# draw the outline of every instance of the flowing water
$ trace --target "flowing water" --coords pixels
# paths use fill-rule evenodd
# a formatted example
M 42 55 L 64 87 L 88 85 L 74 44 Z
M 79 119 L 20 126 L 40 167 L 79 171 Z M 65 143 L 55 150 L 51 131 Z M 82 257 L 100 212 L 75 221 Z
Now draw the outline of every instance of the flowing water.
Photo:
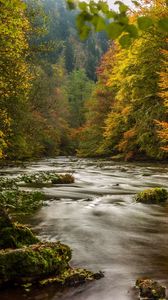
M 73 250 L 73 258 L 71 265 L 85 267 L 94 271 L 103 271 L 105 276 L 103 279 L 74 288 L 68 288 L 58 292 L 54 286 L 39 290 L 35 290 L 28 293 L 19 290 L 5 291 L 0 295 L 0 300 L 20 300 L 24 299 L 35 300 L 136 300 L 137 294 L 133 287 L 137 278 L 143 276 L 149 276 L 160 281 L 168 287 L 168 204 L 161 206 L 135 203 L 134 196 L 137 192 L 149 187 L 168 187 L 168 165 L 127 163 L 118 163 L 107 160 L 85 159 L 78 159 L 71 157 L 60 157 L 55 159 L 48 159 L 27 165 L 23 168 L 10 168 L 1 170 L 2 175 L 15 176 L 22 173 L 30 173 L 40 171 L 54 171 L 60 173 L 71 172 L 75 178 L 75 183 L 68 185 L 58 185 L 49 188 L 45 187 L 41 189 L 47 196 L 47 205 L 40 209 L 29 221 L 41 239 L 52 241 L 59 240 L 69 245 Z

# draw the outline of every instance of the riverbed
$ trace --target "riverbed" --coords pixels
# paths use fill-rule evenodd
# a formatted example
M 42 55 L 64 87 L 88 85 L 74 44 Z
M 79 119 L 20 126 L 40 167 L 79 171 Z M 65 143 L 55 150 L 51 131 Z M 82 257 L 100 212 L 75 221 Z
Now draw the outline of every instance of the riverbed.
M 18 289 L 5 291 L 0 293 L 0 300 L 20 300 L 24 299 L 35 300 L 137 300 L 137 293 L 133 288 L 137 277 L 148 276 L 159 281 L 168 287 L 168 203 L 162 206 L 154 205 L 146 205 L 135 202 L 134 197 L 136 193 L 150 187 L 164 187 L 168 189 L 168 165 L 144 163 L 122 163 L 98 159 L 80 159 L 73 157 L 59 157 L 54 159 L 46 159 L 37 162 L 27 163 L 21 167 L 4 168 L 0 171 L 1 175 L 13 177 L 20 174 L 42 171 L 54 171 L 60 173 L 72 173 L 75 178 L 75 183 L 68 185 L 55 185 L 51 187 L 44 187 L 40 189 L 46 194 L 46 204 L 29 219 L 27 220 L 42 240 L 55 241 L 59 240 L 69 245 L 73 250 L 73 258 L 71 264 L 75 266 L 80 266 L 95 271 L 103 271 L 105 276 L 103 279 L 74 288 L 69 288 L 58 291 L 54 286 L 39 290 L 38 289 L 28 292 Z

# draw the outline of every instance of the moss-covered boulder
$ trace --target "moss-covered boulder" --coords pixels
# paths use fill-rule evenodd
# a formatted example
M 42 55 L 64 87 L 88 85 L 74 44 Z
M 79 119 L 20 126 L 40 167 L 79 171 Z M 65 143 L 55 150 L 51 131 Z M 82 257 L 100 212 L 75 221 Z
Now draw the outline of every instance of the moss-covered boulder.
M 164 203 L 167 199 L 168 201 L 168 191 L 166 189 L 162 188 L 150 188 L 152 189 L 147 189 L 143 191 L 138 193 L 135 198 L 136 201 L 139 202 L 146 204 L 157 204 Z
M 22 248 L 20 247 L 31 245 L 39 242 L 39 240 L 32 232 L 27 226 L 21 224 L 15 223 L 13 223 L 12 226 L 3 228 L 0 232 L 0 249 L 2 249 L 13 248 L 11 249 Z
M 39 242 L 38 238 L 37 238 L 27 226 L 20 224 L 12 222 L 12 220 L 9 216 L 6 210 L 1 207 L 0 210 L 0 249 L 4 249 L 11 248 L 13 249 L 18 248 L 25 246 L 27 246 Z
M 57 275 L 62 273 L 69 267 L 68 263 L 71 258 L 71 252 L 70 248 L 66 245 L 56 242 L 58 243 L 41 243 L 27 247 L 22 248 L 13 250 L 15 249 L 0 250 L 0 285 L 1 287 L 7 284 L 13 284 L 27 282 L 32 282 L 51 274 Z
M 74 182 L 74 176 L 70 174 L 60 174 L 53 172 L 37 172 L 39 173 L 29 174 L 25 174 L 17 178 L 18 185 L 21 182 L 23 182 L 30 185 L 41 186 L 51 184 L 69 184 Z
M 153 300 L 162 300 L 160 299 L 164 300 L 166 296 L 166 291 L 165 287 L 161 286 L 158 282 L 150 279 L 138 279 L 136 282 L 136 286 L 139 290 L 140 299 Z
M 73 287 L 84 283 L 88 281 L 92 281 L 96 279 L 97 280 L 105 276 L 104 275 L 102 272 L 94 273 L 85 269 L 78 268 L 78 269 L 69 268 L 59 275 L 50 277 L 47 278 L 39 281 L 40 286 L 52 285 L 52 284 L 60 286 L 73 286 Z
M 63 175 L 58 175 L 52 178 L 51 181 L 53 184 L 67 184 L 74 183 L 74 177 L 70 174 L 65 174 Z
M 45 286 L 49 284 L 53 284 L 61 286 L 73 286 L 96 279 L 100 279 L 103 275 L 101 272 L 97 273 L 93 273 L 84 269 L 74 269 L 70 267 L 69 262 L 71 258 L 71 249 L 66 245 L 59 243 L 61 242 L 49 243 L 40 243 L 38 239 L 29 228 L 24 225 L 13 222 L 6 210 L 1 207 L 0 210 L 0 288 L 3 288 L 9 285 L 16 285 L 30 286 L 34 284 L 38 284 L 41 286 Z

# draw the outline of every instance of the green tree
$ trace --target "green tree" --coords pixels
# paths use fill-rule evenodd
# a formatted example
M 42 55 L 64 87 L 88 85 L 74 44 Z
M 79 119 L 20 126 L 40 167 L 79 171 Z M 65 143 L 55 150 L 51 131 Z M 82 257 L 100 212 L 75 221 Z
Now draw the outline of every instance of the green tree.
M 84 69 L 80 69 L 78 70 L 74 70 L 68 77 L 65 85 L 65 89 L 68 96 L 68 98 L 70 109 L 70 126 L 73 128 L 77 128 L 82 126 L 84 122 L 85 119 L 84 114 L 84 108 L 85 102 L 90 96 L 93 86 L 93 81 L 89 80 Z

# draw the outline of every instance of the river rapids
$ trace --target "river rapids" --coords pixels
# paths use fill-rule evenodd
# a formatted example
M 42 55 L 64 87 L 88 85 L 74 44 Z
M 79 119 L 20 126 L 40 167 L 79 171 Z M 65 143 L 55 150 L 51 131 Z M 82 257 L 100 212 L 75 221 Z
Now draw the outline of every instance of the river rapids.
M 74 288 L 68 288 L 59 291 L 53 286 L 41 290 L 37 289 L 27 292 L 17 289 L 0 292 L 0 300 L 117 300 L 138 300 L 137 293 L 133 287 L 137 278 L 144 276 L 148 276 L 159 281 L 168 287 L 168 203 L 163 206 L 139 204 L 134 201 L 135 193 L 150 187 L 163 187 L 168 188 L 168 165 L 144 163 L 120 163 L 109 160 L 93 159 L 80 159 L 73 157 L 59 157 L 55 159 L 47 159 L 27 164 L 23 167 L 13 167 L 0 170 L 1 175 L 12 177 L 24 173 L 32 173 L 40 171 L 52 171 L 60 173 L 72 173 L 75 178 L 75 183 L 68 185 L 57 185 L 53 187 L 45 187 L 41 189 L 46 195 L 46 205 L 34 214 L 28 221 L 42 240 L 54 241 L 58 240 L 69 245 L 73 250 L 73 259 L 71 263 L 74 266 L 80 266 L 95 271 L 103 271 L 105 276 L 103 279 Z

